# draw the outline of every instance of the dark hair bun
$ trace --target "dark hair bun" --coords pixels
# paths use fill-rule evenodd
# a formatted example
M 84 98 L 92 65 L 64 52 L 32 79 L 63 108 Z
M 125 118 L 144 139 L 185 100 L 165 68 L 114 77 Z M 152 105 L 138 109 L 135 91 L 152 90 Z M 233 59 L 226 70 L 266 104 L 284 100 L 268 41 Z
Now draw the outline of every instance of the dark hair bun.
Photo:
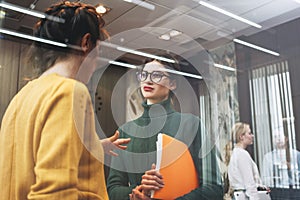
M 95 42 L 101 38 L 101 28 L 105 25 L 104 21 L 100 15 L 96 11 L 94 7 L 90 5 L 76 2 L 65 1 L 60 3 L 55 4 L 48 8 L 45 13 L 50 17 L 42 19 L 37 23 L 36 28 L 34 35 L 41 38 L 47 39 L 58 42 L 71 44 L 75 45 L 82 36 L 87 33 L 90 33 L 92 37 L 92 41 Z M 65 22 L 58 22 L 58 20 L 53 20 L 53 17 L 60 19 Z

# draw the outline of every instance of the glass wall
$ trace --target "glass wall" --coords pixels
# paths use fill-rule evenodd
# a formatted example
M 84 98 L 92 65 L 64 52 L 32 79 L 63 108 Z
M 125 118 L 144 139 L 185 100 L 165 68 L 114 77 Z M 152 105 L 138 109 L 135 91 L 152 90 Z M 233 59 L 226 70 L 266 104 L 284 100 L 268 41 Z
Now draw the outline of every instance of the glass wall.
M 110 136 L 120 125 L 139 116 L 142 112 L 141 105 L 143 99 L 138 90 L 138 84 L 135 79 L 136 68 L 142 64 L 147 56 L 154 54 L 163 49 L 176 54 L 180 57 L 183 83 L 175 94 L 177 100 L 174 107 L 180 112 L 191 113 L 201 118 L 207 133 L 204 137 L 217 150 L 218 166 L 212 166 L 220 169 L 222 176 L 220 182 L 227 184 L 227 170 L 231 152 L 234 146 L 230 132 L 233 125 L 240 121 L 250 124 L 255 137 L 254 144 L 248 147 L 247 150 L 258 166 L 263 183 L 272 188 L 273 199 L 292 199 L 300 196 L 299 188 L 300 162 L 300 86 L 299 82 L 300 68 L 300 3 L 296 0 L 259 0 L 247 1 L 231 0 L 225 1 L 215 0 L 205 1 L 183 0 L 150 0 L 129 2 L 120 0 L 86 0 L 82 2 L 94 5 L 101 3 L 110 8 L 109 12 L 103 15 L 106 22 L 106 28 L 111 38 L 101 43 L 99 63 L 98 69 L 87 86 L 90 90 L 99 126 L 103 136 Z M 56 1 L 27 0 L 20 2 L 11 0 L 0 2 L 0 119 L 2 119 L 6 108 L 13 97 L 28 81 L 33 70 L 23 62 L 32 40 L 33 27 L 38 18 L 6 6 L 11 5 L 40 12 Z M 235 14 L 220 13 L 214 6 Z

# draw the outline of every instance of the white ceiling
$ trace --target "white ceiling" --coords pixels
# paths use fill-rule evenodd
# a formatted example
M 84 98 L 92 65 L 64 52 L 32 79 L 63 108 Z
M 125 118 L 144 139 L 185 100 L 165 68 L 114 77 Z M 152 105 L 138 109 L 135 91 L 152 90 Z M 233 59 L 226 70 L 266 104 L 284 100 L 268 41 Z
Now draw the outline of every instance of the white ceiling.
M 111 8 L 111 11 L 104 17 L 106 21 L 106 28 L 112 37 L 112 41 L 121 45 L 131 48 L 138 48 L 156 46 L 163 48 L 175 48 L 181 52 L 189 51 L 194 48 L 192 44 L 200 43 L 204 49 L 210 49 L 215 48 L 229 42 L 234 38 L 243 35 L 248 36 L 263 30 L 269 29 L 273 27 L 299 17 L 300 15 L 300 4 L 293 0 L 214 0 L 204 1 L 231 12 L 237 15 L 262 25 L 262 29 L 255 28 L 205 7 L 193 0 L 149 0 L 144 1 L 155 6 L 155 10 L 150 10 L 135 4 L 119 0 L 82 0 L 81 2 L 88 3 L 94 5 L 101 3 Z M 4 28 L 20 31 L 31 29 L 36 21 L 35 18 L 23 15 L 17 15 L 12 19 L 5 19 Z M 58 1 L 50 0 L 7 0 L 7 2 L 19 5 L 25 7 L 29 7 L 31 3 L 36 3 L 35 10 L 42 11 L 51 4 Z M 176 37 L 169 41 L 163 41 L 158 39 L 159 35 L 164 33 L 171 29 L 175 29 L 184 33 L 183 35 Z

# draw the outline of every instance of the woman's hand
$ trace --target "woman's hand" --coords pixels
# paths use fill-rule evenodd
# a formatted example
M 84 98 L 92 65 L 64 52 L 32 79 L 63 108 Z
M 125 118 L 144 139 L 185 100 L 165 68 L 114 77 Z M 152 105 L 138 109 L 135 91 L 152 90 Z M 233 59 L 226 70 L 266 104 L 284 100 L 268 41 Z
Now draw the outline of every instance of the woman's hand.
M 152 164 L 151 169 L 145 172 L 145 173 L 142 177 L 141 185 L 140 185 L 133 189 L 131 194 L 129 194 L 130 198 L 130 200 L 150 200 L 151 198 L 151 191 L 153 191 L 161 189 L 164 185 L 163 178 L 162 180 L 162 176 L 156 169 L 155 170 L 156 166 L 155 164 Z
M 114 135 L 108 138 L 101 140 L 102 145 L 105 153 L 112 156 L 117 156 L 119 155 L 112 150 L 118 149 L 122 149 L 124 150 L 128 147 L 123 145 L 126 144 L 128 144 L 130 142 L 130 138 L 123 139 L 119 139 L 119 131 L 116 131 Z
M 259 185 L 257 188 L 258 191 L 267 191 L 269 194 L 271 191 L 272 190 L 268 187 L 263 185 Z
M 137 186 L 137 187 L 133 189 L 131 194 L 129 194 L 130 200 L 151 200 L 151 199 L 150 195 L 147 194 L 143 192 L 142 185 L 141 185 Z
M 145 173 L 142 177 L 141 186 L 144 194 L 150 194 L 152 190 L 158 190 L 165 186 L 164 185 L 164 184 L 162 175 L 155 169 L 156 167 L 156 165 L 154 164 L 152 164 L 151 169 L 145 172 Z

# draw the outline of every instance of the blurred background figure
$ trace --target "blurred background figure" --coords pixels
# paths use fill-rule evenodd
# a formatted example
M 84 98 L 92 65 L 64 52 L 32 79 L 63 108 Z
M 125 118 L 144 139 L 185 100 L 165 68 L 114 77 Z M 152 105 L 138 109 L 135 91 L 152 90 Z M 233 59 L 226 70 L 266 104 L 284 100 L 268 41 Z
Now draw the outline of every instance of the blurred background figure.
M 293 148 L 289 148 L 288 137 L 284 133 L 283 127 L 282 127 L 275 130 L 273 134 L 273 150 L 264 155 L 262 173 L 262 178 L 264 183 L 271 187 L 280 188 L 292 188 L 295 186 L 299 185 L 299 174 L 300 156 L 300 152 Z

